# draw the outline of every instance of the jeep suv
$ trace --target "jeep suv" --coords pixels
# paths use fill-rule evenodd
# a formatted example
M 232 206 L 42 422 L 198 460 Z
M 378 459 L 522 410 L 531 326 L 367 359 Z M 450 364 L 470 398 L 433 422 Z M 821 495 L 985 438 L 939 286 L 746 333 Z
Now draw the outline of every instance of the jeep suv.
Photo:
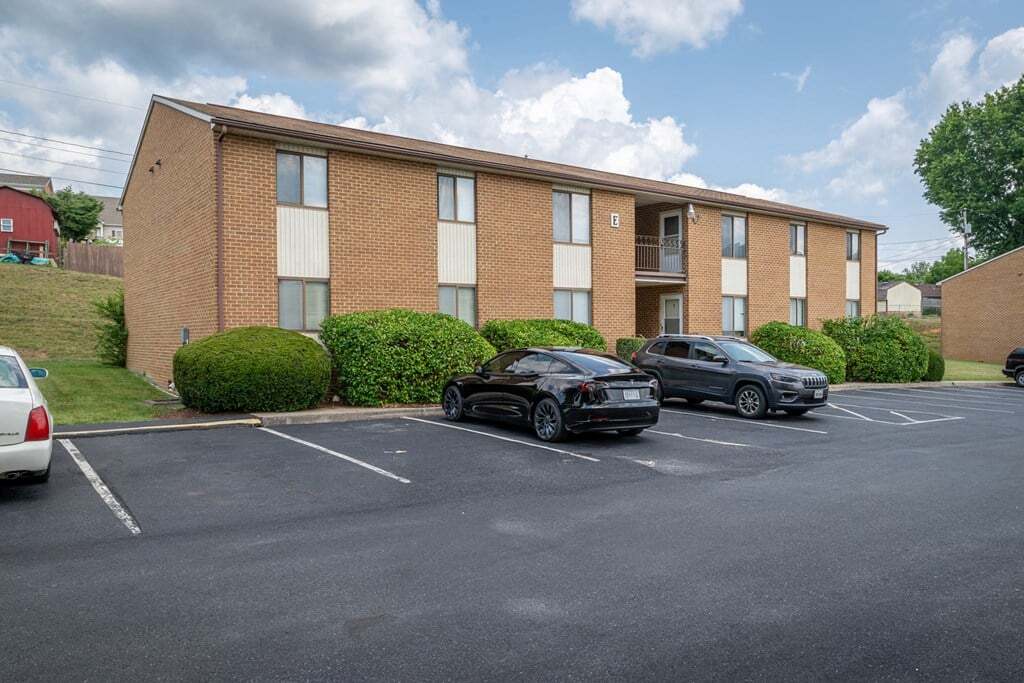
M 646 342 L 631 358 L 635 364 L 658 379 L 658 399 L 680 397 L 695 405 L 707 400 L 733 404 L 741 416 L 747 418 L 763 418 L 769 410 L 781 410 L 793 415 L 801 415 L 814 408 L 825 406 L 828 398 L 828 379 L 818 370 L 779 361 L 763 350 L 740 338 L 725 336 L 663 335 Z
M 1002 371 L 1004 375 L 1014 380 L 1017 386 L 1024 388 L 1024 347 L 1019 347 L 1010 353 L 1006 360 L 1005 366 Z

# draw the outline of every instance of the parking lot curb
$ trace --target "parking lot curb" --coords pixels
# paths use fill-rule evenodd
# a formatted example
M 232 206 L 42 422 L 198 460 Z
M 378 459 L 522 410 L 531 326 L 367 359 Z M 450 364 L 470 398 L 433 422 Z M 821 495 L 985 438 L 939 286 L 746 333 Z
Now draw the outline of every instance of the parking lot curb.
M 425 416 L 437 416 L 442 414 L 440 407 L 430 406 L 422 406 L 413 408 L 344 408 L 336 409 L 332 408 L 286 413 L 254 413 L 255 417 L 259 419 L 261 426 L 268 427 L 314 424 L 339 423 L 374 419 Z
M 72 429 L 60 431 L 55 430 L 53 436 L 57 438 L 75 438 L 95 436 L 109 436 L 155 432 L 212 429 L 225 427 L 244 426 L 254 427 L 262 425 L 258 418 L 243 418 L 241 419 L 219 420 L 203 422 L 189 422 L 177 424 L 146 424 L 135 426 L 126 426 L 92 429 Z
M 1012 386 L 1010 382 L 995 380 L 954 380 L 948 381 L 901 383 L 879 383 L 857 382 L 829 386 L 830 392 L 851 391 L 865 389 L 889 389 L 912 388 L 959 387 L 975 387 L 994 386 L 1003 387 Z

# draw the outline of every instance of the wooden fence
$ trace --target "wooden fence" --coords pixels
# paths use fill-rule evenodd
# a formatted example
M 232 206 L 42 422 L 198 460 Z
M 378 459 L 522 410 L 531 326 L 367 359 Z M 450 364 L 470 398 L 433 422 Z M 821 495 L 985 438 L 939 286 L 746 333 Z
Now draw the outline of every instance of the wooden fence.
M 68 270 L 120 277 L 124 276 L 123 253 L 123 247 L 109 246 L 72 242 L 68 242 L 64 248 L 62 262 L 63 267 Z

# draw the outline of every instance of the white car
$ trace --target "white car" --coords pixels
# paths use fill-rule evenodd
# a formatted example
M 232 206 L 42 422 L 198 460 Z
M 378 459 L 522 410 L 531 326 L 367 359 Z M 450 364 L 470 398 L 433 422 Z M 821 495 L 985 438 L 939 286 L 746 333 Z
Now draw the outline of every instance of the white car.
M 53 420 L 44 397 L 35 383 L 35 378 L 44 378 L 48 375 L 45 369 L 29 369 L 17 353 L 12 349 L 0 345 L 0 480 L 20 480 L 41 483 L 48 481 L 53 442 Z

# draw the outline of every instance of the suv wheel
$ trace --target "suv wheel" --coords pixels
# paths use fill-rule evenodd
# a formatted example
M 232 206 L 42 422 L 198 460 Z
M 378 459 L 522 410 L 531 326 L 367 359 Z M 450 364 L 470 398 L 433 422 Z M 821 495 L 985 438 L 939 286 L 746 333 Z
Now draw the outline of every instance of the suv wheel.
M 464 415 L 464 408 L 463 399 L 460 392 L 457 387 L 453 385 L 448 387 L 445 391 L 442 405 L 444 414 L 447 420 L 458 421 L 462 419 Z
M 544 398 L 534 407 L 533 425 L 536 436 L 543 441 L 554 442 L 562 440 L 565 436 L 565 430 L 560 407 L 552 398 Z
M 761 419 L 766 415 L 768 407 L 766 398 L 763 390 L 758 386 L 751 383 L 740 388 L 735 397 L 735 405 L 738 412 L 742 417 L 750 419 Z
M 1018 387 L 1024 388 L 1024 369 L 1021 369 L 1016 372 L 1015 377 L 1015 382 Z

